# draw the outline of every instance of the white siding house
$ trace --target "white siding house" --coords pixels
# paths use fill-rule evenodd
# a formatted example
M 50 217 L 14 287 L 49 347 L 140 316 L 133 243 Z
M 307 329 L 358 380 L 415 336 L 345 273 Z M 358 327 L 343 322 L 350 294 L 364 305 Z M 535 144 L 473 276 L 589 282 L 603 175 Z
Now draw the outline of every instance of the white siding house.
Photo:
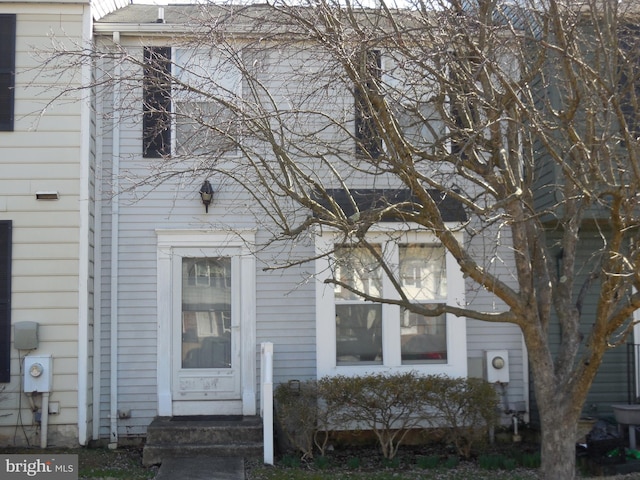
M 320 232 L 291 244 L 264 246 L 271 234 L 268 219 L 254 214 L 252 196 L 225 177 L 193 167 L 196 176 L 177 175 L 157 182 L 168 165 L 162 157 L 170 151 L 182 152 L 193 145 L 180 143 L 184 135 L 174 123 L 165 138 L 159 134 L 146 146 L 143 128 L 142 65 L 155 55 L 172 58 L 174 76 L 193 75 L 188 81 L 198 78 L 197 71 L 215 72 L 217 83 L 233 94 L 244 87 L 242 76 L 218 68 L 211 50 L 203 53 L 185 48 L 180 34 L 191 32 L 184 21 L 197 15 L 197 7 L 167 6 L 159 13 L 157 6 L 131 5 L 100 19 L 95 26 L 96 42 L 117 54 L 97 67 L 122 80 L 100 93 L 98 103 L 102 133 L 99 139 L 98 180 L 102 190 L 98 203 L 100 233 L 96 274 L 100 313 L 96 318 L 97 365 L 94 404 L 97 421 L 95 435 L 115 443 L 128 436 L 143 436 L 153 417 L 204 414 L 257 414 L 260 391 L 257 361 L 261 341 L 274 343 L 274 374 L 276 383 L 332 375 L 403 371 L 483 377 L 487 350 L 507 351 L 509 379 L 500 390 L 507 408 L 526 410 L 528 402 L 527 360 L 520 332 L 512 325 L 494 325 L 447 316 L 430 326 L 437 345 L 427 359 L 411 359 L 404 346 L 415 320 L 404 316 L 400 330 L 399 308 L 367 305 L 369 324 L 384 332 L 374 355 L 346 344 L 348 325 L 335 318 L 362 308 L 358 301 L 322 284 L 323 260 L 303 262 L 287 269 L 264 269 L 268 265 L 299 259 L 310 259 L 335 245 L 331 232 Z M 496 311 L 500 310 L 488 294 L 471 289 L 448 254 L 440 254 L 431 236 L 409 233 L 387 251 L 405 259 L 417 254 L 402 250 L 404 244 L 428 246 L 438 268 L 447 268 L 441 286 L 417 291 L 428 302 L 461 302 Z M 273 49 L 249 65 L 261 65 L 263 86 L 271 92 L 274 105 L 286 102 L 301 84 L 292 84 L 298 72 L 322 68 L 322 62 L 309 50 L 290 43 Z M 352 94 L 338 86 L 306 100 L 317 107 L 353 109 Z M 214 198 L 206 211 L 198 192 L 204 180 L 212 182 Z M 220 162 L 242 165 L 242 157 L 233 148 L 220 156 Z M 174 110 L 179 113 L 189 100 L 185 92 L 173 91 Z M 322 132 L 335 143 L 351 141 L 337 130 Z M 505 246 L 503 266 L 495 266 L 496 274 L 507 276 L 509 252 Z M 243 42 L 240 19 L 228 48 Z M 351 178 L 358 188 L 372 188 L 366 178 Z M 190 73 L 180 71 L 181 62 L 188 62 Z M 486 248 L 477 239 L 472 248 Z M 119 61 L 126 56 L 139 64 Z M 227 19 L 226 28 L 234 30 L 233 22 Z M 147 150 L 158 149 L 157 155 L 149 155 Z M 314 128 L 311 118 L 304 128 Z M 345 121 L 354 122 L 352 111 Z
M 3 343 L 0 349 L 0 445 L 83 445 L 92 437 L 93 367 L 93 304 L 94 220 L 95 132 L 89 92 L 77 88 L 74 96 L 58 97 L 63 86 L 74 88 L 89 84 L 91 68 L 70 67 L 61 75 L 50 67 L 41 68 L 49 57 L 53 39 L 69 48 L 90 41 L 92 32 L 92 8 L 89 1 L 4 1 L 0 2 L 2 47 L 0 51 L 0 192 L 1 260 L 0 337 Z M 41 380 L 52 373 L 48 396 L 48 429 L 41 424 L 45 394 L 24 389 L 42 389 L 41 384 L 24 386 L 25 366 L 34 355 L 45 368 Z

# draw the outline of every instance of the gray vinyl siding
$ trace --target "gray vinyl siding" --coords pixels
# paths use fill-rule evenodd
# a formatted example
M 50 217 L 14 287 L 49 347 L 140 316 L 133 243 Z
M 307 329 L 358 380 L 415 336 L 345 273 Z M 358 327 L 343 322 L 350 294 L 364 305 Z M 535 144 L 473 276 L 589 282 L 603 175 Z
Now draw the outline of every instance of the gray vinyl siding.
M 611 405 L 617 403 L 627 403 L 627 351 L 625 346 L 609 349 L 605 354 L 600 368 L 589 391 L 582 411 L 584 417 L 608 418 L 612 417 Z M 581 317 L 581 331 L 585 336 L 591 327 L 595 314 L 600 286 L 599 281 L 595 280 L 589 290 L 592 294 L 586 295 Z M 598 234 L 591 234 L 587 231 L 582 231 L 580 250 L 577 255 L 576 265 L 593 266 L 592 252 L 599 248 L 601 241 Z M 550 326 L 549 332 L 551 348 L 554 353 L 558 351 L 560 340 L 560 331 L 558 323 L 554 322 Z M 574 295 L 576 295 L 588 273 L 586 269 L 580 272 L 580 275 L 576 283 Z M 537 422 L 536 403 L 532 384 L 531 392 L 532 410 L 534 416 L 533 420 Z
M 165 354 L 157 351 L 157 244 L 156 229 L 251 229 L 259 227 L 249 209 L 253 201 L 246 193 L 214 175 L 209 178 L 215 190 L 214 199 L 207 215 L 197 193 L 205 176 L 181 183 L 169 182 L 153 188 L 145 184 L 134 193 L 124 192 L 117 196 L 120 210 L 118 218 L 118 271 L 112 271 L 112 206 L 111 185 L 112 125 L 106 124 L 102 141 L 102 163 L 100 167 L 103 177 L 101 224 L 101 255 L 100 356 L 100 437 L 109 437 L 111 345 L 111 277 L 117 278 L 118 284 L 118 386 L 118 410 L 131 410 L 131 418 L 118 421 L 118 432 L 121 437 L 143 435 L 147 426 L 157 414 L 158 394 L 156 363 L 158 355 Z M 259 251 L 256 266 L 256 358 L 260 342 L 272 342 L 274 346 L 274 383 L 281 383 L 291 379 L 305 380 L 316 377 L 316 333 L 315 280 L 309 276 L 313 273 L 313 262 L 286 269 L 269 270 L 265 268 L 288 258 L 311 258 L 314 253 L 313 237 L 297 242 L 295 248 L 276 245 Z M 481 357 L 487 348 L 509 348 L 512 380 L 508 388 L 509 401 L 523 401 L 523 369 L 520 334 L 517 328 L 505 325 L 492 325 L 469 320 L 467 324 L 469 357 Z M 129 177 L 143 178 L 160 159 L 142 159 L 142 134 L 138 111 L 131 117 L 122 119 L 120 141 L 120 169 Z M 281 70 L 268 70 L 268 81 L 276 87 L 287 78 L 295 79 L 297 65 L 309 58 L 309 51 L 301 59 L 284 54 L 288 64 L 277 64 Z M 489 294 L 473 289 L 472 302 L 482 308 L 497 309 Z M 492 237 L 473 240 L 478 248 L 496 250 Z M 269 239 L 267 231 L 257 228 L 256 241 L 260 246 Z M 130 39 L 131 52 L 140 56 L 143 52 L 137 39 Z M 509 264 L 494 267 L 507 277 Z M 501 258 L 509 258 L 505 245 L 501 245 Z M 155 38 L 154 45 L 168 45 L 160 39 Z M 282 84 L 280 92 L 284 97 L 287 87 Z M 131 186 L 123 178 L 121 188 Z M 371 186 L 364 179 L 361 186 Z M 110 113 L 110 106 L 102 109 Z
M 522 335 L 519 327 L 512 324 L 487 322 L 467 319 L 467 346 L 470 365 L 482 366 L 482 375 L 485 376 L 484 360 L 486 352 L 492 350 L 507 350 L 509 354 L 509 384 L 498 390 L 502 397 L 502 405 L 508 404 L 511 409 L 522 409 L 522 404 L 527 401 L 526 392 L 527 387 Z M 508 284 L 516 291 L 518 287 L 513 272 L 513 255 L 509 229 L 500 229 L 499 235 L 495 230 L 485 232 L 479 236 L 468 239 L 468 248 L 475 253 L 475 258 L 485 258 L 485 266 L 489 272 Z M 494 296 L 478 288 L 473 282 L 467 280 L 467 301 L 472 308 L 485 312 L 500 312 L 506 310 L 506 306 Z

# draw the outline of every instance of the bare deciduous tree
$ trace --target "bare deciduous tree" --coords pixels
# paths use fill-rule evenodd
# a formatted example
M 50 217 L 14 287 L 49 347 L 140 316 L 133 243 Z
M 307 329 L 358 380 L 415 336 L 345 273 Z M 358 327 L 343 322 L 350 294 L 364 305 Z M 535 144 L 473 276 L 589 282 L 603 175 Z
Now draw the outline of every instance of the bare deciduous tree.
M 368 7 L 356 1 L 306 0 L 301 3 L 276 2 L 252 7 L 203 6 L 193 31 L 174 37 L 174 45 L 183 47 L 177 56 L 152 61 L 129 53 L 117 45 L 97 44 L 95 51 L 63 52 L 56 58 L 101 59 L 110 75 L 97 74 L 97 89 L 108 85 L 120 93 L 113 115 L 125 115 L 123 106 L 140 85 L 144 66 L 154 94 L 146 109 L 158 131 L 145 133 L 160 160 L 155 171 L 134 184 L 142 190 L 174 177 L 214 171 L 237 182 L 253 199 L 252 207 L 276 241 L 295 240 L 319 228 L 341 232 L 342 243 L 363 247 L 378 261 L 395 286 L 394 294 L 381 299 L 378 292 L 341 279 L 333 265 L 327 281 L 373 301 L 392 303 L 424 316 L 447 313 L 478 320 L 516 324 L 522 330 L 530 359 L 542 430 L 542 475 L 548 479 L 575 477 L 574 445 L 576 426 L 588 391 L 606 350 L 623 342 L 633 329 L 632 314 L 640 306 L 638 212 L 640 165 L 638 158 L 638 36 L 636 2 L 548 0 L 412 0 L 400 8 L 382 0 Z M 491 312 L 466 304 L 417 305 L 406 295 L 394 267 L 365 235 L 382 220 L 392 218 L 433 233 L 457 262 L 469 287 L 491 292 L 505 307 Z M 465 221 L 451 222 L 443 216 L 442 201 L 464 206 Z M 577 261 L 584 236 L 596 239 L 588 266 Z M 598 298 L 595 318 L 586 318 L 582 308 L 587 295 Z M 170 140 L 161 136 L 170 123 L 176 126 L 171 155 L 161 147 Z M 363 202 L 359 194 L 373 187 L 388 194 Z M 556 321 L 560 327 L 559 348 L 553 348 L 549 326 Z M 510 265 L 510 277 L 498 275 L 495 264 Z M 346 195 L 336 202 L 337 188 Z M 501 258 L 507 248 L 512 258 Z

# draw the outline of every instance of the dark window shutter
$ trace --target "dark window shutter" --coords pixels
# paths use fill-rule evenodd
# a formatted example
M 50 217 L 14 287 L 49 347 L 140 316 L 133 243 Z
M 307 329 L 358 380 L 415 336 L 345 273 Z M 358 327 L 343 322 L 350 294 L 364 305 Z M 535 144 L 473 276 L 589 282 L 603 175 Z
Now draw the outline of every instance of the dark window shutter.
M 16 14 L 0 14 L 0 131 L 13 131 L 14 117 L 14 95 L 16 28 Z
M 144 100 L 143 111 L 143 156 L 147 158 L 157 158 L 171 154 L 171 47 L 144 47 L 144 67 L 143 96 Z
M 377 113 L 372 103 L 373 98 L 378 95 L 382 72 L 381 52 L 377 50 L 363 51 L 360 63 L 360 82 L 354 85 L 355 121 L 356 153 L 376 158 L 382 154 L 382 142 L 376 127 L 376 117 Z
M 5 220 L 0 222 L 0 383 L 6 383 L 10 381 L 11 321 L 11 290 L 12 236 L 12 222 Z

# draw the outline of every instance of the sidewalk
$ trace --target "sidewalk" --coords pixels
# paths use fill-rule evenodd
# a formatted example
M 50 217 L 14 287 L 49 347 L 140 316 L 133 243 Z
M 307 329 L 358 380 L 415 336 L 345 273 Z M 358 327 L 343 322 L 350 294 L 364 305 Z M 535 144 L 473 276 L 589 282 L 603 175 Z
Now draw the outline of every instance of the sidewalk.
M 244 459 L 237 457 L 196 457 L 192 458 L 164 458 L 155 480 L 244 480 L 245 476 L 244 467 Z

